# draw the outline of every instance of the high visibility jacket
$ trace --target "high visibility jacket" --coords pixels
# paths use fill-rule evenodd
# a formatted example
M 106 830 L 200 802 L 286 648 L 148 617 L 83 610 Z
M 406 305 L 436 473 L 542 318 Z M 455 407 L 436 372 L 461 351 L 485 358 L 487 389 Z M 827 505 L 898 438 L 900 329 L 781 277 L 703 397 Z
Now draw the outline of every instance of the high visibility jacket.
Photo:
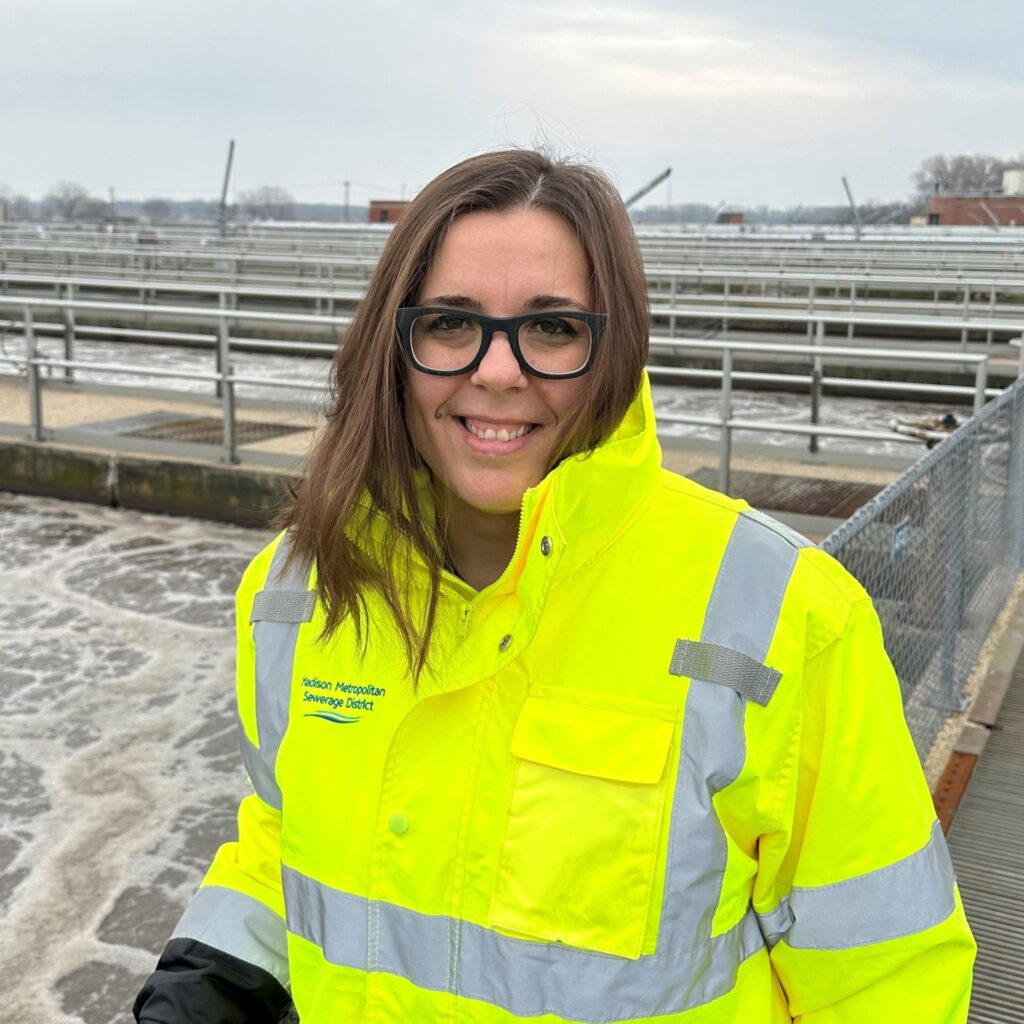
M 382 602 L 367 594 L 370 630 L 364 651 L 347 623 L 320 644 L 323 617 L 304 573 L 281 573 L 287 538 L 278 538 L 249 566 L 238 593 L 238 700 L 245 758 L 255 790 L 240 806 L 238 842 L 223 846 L 175 935 L 201 942 L 273 975 L 290 991 L 303 1024 L 675 1021 L 760 1024 L 796 1019 L 810 1024 L 925 1024 L 966 1020 L 974 950 L 944 842 L 902 713 L 900 693 L 869 598 L 837 562 L 765 515 L 662 469 L 647 385 L 618 430 L 590 456 L 569 458 L 525 495 L 516 552 L 502 578 L 481 592 L 445 575 L 429 669 L 413 687 L 402 646 Z

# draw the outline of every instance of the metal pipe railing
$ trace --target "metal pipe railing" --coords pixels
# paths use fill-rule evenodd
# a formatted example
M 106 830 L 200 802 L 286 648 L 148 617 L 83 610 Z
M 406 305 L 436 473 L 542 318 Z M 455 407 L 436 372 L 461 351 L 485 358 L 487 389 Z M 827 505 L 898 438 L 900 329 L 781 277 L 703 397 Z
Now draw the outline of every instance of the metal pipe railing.
M 38 442 L 44 439 L 41 369 L 82 370 L 212 382 L 223 411 L 223 460 L 237 461 L 236 388 L 241 383 L 324 391 L 320 382 L 281 382 L 232 374 L 230 323 L 237 320 L 284 323 L 347 325 L 351 318 L 288 313 L 98 302 L 72 299 L 31 299 L 0 296 L 0 305 L 21 305 L 26 344 L 26 358 L 2 357 L 2 361 L 25 369 L 29 394 L 31 437 Z M 981 354 L 899 350 L 824 344 L 826 323 L 879 322 L 879 318 L 818 313 L 811 316 L 788 312 L 775 318 L 813 324 L 813 344 L 771 344 L 771 355 L 790 355 L 811 361 L 812 374 L 739 374 L 734 369 L 735 358 L 765 355 L 766 346 L 754 341 L 652 338 L 652 346 L 673 351 L 714 351 L 722 356 L 721 372 L 671 367 L 651 367 L 652 371 L 672 375 L 717 374 L 721 381 L 720 417 L 716 424 L 720 431 L 719 487 L 724 493 L 729 491 L 733 431 L 738 429 L 806 435 L 811 438 L 834 436 L 876 440 L 880 438 L 906 440 L 897 436 L 812 423 L 808 426 L 734 418 L 731 411 L 733 379 L 778 379 L 808 381 L 813 389 L 833 381 L 822 373 L 825 363 L 839 359 L 866 362 L 902 362 L 953 365 L 974 369 L 974 387 L 913 384 L 917 392 L 928 388 L 937 393 L 972 394 L 975 413 L 983 406 L 987 395 L 999 389 L 987 389 L 987 357 Z M 34 320 L 35 308 L 66 310 L 99 309 L 159 311 L 216 325 L 216 372 L 208 373 L 46 357 L 39 353 Z M 895 382 L 863 382 L 861 388 L 892 389 Z M 738 319 L 771 316 L 740 310 L 730 313 Z M 666 416 L 662 421 L 682 423 L 699 420 Z

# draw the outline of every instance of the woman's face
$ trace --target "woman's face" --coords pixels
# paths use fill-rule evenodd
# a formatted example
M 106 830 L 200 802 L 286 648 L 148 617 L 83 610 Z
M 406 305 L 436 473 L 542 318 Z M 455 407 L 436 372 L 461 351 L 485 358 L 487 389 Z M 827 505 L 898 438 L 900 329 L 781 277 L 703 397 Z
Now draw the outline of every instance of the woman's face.
M 409 367 L 405 407 L 406 424 L 415 447 L 453 501 L 482 513 L 505 514 L 518 511 L 524 492 L 544 478 L 567 416 L 582 397 L 584 377 L 553 381 L 537 378 L 522 371 L 503 332 L 495 334 L 486 355 L 476 370 L 456 377 L 436 377 Z M 584 252 L 568 223 L 547 210 L 517 209 L 503 212 L 481 211 L 464 215 L 452 224 L 423 284 L 416 304 L 468 310 L 496 317 L 509 317 L 545 309 L 590 310 L 589 272 Z M 486 431 L 505 432 L 510 439 L 485 438 Z

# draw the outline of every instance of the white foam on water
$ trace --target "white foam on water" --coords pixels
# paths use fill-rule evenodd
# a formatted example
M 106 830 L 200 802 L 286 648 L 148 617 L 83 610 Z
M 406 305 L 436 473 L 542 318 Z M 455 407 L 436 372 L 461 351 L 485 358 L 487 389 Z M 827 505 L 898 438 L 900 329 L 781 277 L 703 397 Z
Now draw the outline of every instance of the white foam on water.
M 0 974 L 4 979 L 6 1018 L 24 1024 L 110 1024 L 130 1019 L 130 1004 L 219 843 L 233 837 L 235 807 L 248 788 L 237 752 L 233 686 L 233 590 L 246 563 L 271 537 L 265 531 L 25 497 L 0 495 L 0 917 Z

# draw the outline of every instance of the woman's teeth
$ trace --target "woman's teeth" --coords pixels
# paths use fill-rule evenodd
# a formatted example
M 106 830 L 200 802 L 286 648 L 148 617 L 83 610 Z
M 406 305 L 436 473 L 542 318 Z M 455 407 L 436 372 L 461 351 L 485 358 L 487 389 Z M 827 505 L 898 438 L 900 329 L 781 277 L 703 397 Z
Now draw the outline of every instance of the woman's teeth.
M 463 421 L 467 429 L 476 436 L 485 440 L 511 441 L 520 438 L 532 429 L 533 424 L 523 424 L 517 427 L 496 429 L 477 425 L 467 419 Z

